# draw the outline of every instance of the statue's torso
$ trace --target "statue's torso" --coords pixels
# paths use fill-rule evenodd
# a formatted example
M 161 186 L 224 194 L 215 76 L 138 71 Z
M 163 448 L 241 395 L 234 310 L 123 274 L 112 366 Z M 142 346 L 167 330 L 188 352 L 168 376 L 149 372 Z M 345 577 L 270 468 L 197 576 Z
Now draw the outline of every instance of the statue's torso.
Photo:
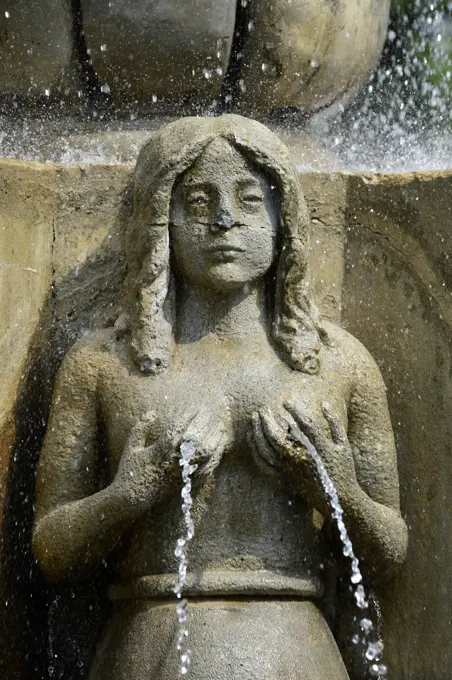
M 143 413 L 154 411 L 156 430 L 163 429 L 177 422 L 190 404 L 227 422 L 230 433 L 230 444 L 213 475 L 194 491 L 195 536 L 189 546 L 190 588 L 199 593 L 259 592 L 261 587 L 283 594 L 319 595 L 321 590 L 322 550 L 319 527 L 313 522 L 313 511 L 298 493 L 257 457 L 250 443 L 252 415 L 264 406 L 282 406 L 286 399 L 302 400 L 310 414 L 327 428 L 321 409 L 322 403 L 328 400 L 345 419 L 347 394 L 343 381 L 331 380 L 336 370 L 334 358 L 324 355 L 320 375 L 309 375 L 294 371 L 281 361 L 269 345 L 252 347 L 249 342 L 242 344 L 206 340 L 176 347 L 168 371 L 158 376 L 146 376 L 138 372 L 125 353 L 109 353 L 103 356 L 98 388 L 100 407 L 104 423 L 110 471 L 113 478 L 131 427 Z M 115 557 L 119 580 L 128 583 L 145 576 L 150 594 L 163 594 L 174 585 L 177 562 L 173 552 L 177 538 L 183 535 L 181 501 L 177 490 L 175 495 L 149 512 L 124 535 Z M 267 572 L 265 588 L 261 572 Z

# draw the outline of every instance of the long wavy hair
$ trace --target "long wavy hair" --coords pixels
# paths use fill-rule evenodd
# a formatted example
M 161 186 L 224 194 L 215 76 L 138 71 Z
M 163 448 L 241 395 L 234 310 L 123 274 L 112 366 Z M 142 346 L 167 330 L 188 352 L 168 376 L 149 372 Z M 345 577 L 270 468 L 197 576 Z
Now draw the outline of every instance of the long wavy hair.
M 172 352 L 176 319 L 176 290 L 170 264 L 170 205 L 173 190 L 178 179 L 198 158 L 210 143 L 221 137 L 275 182 L 280 197 L 280 246 L 275 267 L 275 282 L 273 286 L 271 333 L 276 347 L 285 362 L 294 369 L 312 374 L 319 371 L 319 353 L 326 336 L 313 301 L 307 277 L 308 231 L 309 219 L 306 204 L 287 150 L 275 134 L 258 122 L 235 115 L 225 115 L 220 117 L 205 118 L 187 117 L 168 124 L 153 135 L 140 151 L 133 178 L 133 214 L 126 233 L 126 256 L 128 271 L 125 284 L 126 308 L 129 314 L 130 342 L 134 359 L 144 373 L 157 373 L 166 369 Z

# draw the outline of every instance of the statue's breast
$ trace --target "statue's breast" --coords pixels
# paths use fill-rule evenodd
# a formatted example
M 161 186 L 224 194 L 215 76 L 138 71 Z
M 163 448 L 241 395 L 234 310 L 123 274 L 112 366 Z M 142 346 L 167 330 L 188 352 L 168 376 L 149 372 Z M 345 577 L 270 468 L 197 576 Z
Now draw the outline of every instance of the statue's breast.
M 282 409 L 287 399 L 302 402 L 311 418 L 322 418 L 322 401 L 339 404 L 343 395 L 329 374 L 309 375 L 291 370 L 275 355 L 255 352 L 239 355 L 186 351 L 182 349 L 164 374 L 147 377 L 115 357 L 99 383 L 99 396 L 107 435 L 113 475 L 127 439 L 127 434 L 143 413 L 153 412 L 156 431 L 163 431 L 183 419 L 190 409 L 213 418 L 212 428 L 226 423 L 230 437 L 222 457 L 211 478 L 195 489 L 194 515 L 197 533 L 191 544 L 191 563 L 194 569 L 202 571 L 245 572 L 266 570 L 306 578 L 315 573 L 321 560 L 318 553 L 317 533 L 312 520 L 312 509 L 276 476 L 259 465 L 251 443 L 253 414 L 263 408 Z M 183 529 L 179 493 L 153 510 L 123 538 L 117 566 L 123 578 L 171 572 L 175 569 L 174 544 Z
M 228 352 L 205 353 L 181 350 L 176 356 L 166 372 L 156 376 L 143 375 L 134 367 L 116 357 L 111 358 L 100 379 L 99 398 L 113 470 L 118 463 L 126 442 L 128 432 L 144 414 L 152 411 L 156 436 L 187 419 L 195 412 L 208 415 L 212 423 L 225 424 L 230 431 L 231 440 L 227 449 L 243 452 L 249 439 L 253 414 L 266 407 L 280 411 L 288 401 L 296 401 L 312 419 L 317 420 L 326 428 L 321 405 L 327 400 L 346 419 L 346 407 L 342 384 L 327 366 L 317 375 L 309 375 L 292 370 L 272 352 L 250 352 L 235 356 Z

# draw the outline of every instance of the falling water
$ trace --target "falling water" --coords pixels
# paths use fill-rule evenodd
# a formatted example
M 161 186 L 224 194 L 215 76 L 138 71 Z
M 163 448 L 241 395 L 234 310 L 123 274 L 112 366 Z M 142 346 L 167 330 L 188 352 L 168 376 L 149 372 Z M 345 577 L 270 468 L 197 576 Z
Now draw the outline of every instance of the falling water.
M 303 433 L 296 427 L 292 425 L 291 432 L 294 437 L 314 460 L 323 487 L 332 510 L 332 515 L 337 527 L 343 547 L 343 554 L 351 560 L 351 582 L 354 589 L 354 596 L 358 608 L 364 612 L 369 606 L 365 590 L 362 584 L 363 579 L 358 559 L 354 553 L 353 546 L 348 534 L 343 518 L 344 513 L 335 486 L 326 469 L 320 456 L 315 448 Z M 361 640 L 365 645 L 365 657 L 370 662 L 369 673 L 372 677 L 382 679 L 387 676 L 387 667 L 380 662 L 384 647 L 383 642 L 379 639 L 373 639 L 374 626 L 369 617 L 365 616 L 359 622 L 362 638 L 357 633 L 352 640 L 357 645 Z
M 182 510 L 186 534 L 178 539 L 174 554 L 179 559 L 178 576 L 178 581 L 174 589 L 176 596 L 179 601 L 176 610 L 178 623 L 179 625 L 176 646 L 180 656 L 179 674 L 184 675 L 188 674 L 191 658 L 191 651 L 188 645 L 187 600 L 182 598 L 182 593 L 186 584 L 187 568 L 188 563 L 186 549 L 188 542 L 194 537 L 194 523 L 190 513 L 193 502 L 191 491 L 191 476 L 198 466 L 191 464 L 196 452 L 195 444 L 191 441 L 182 441 L 180 448 L 180 462 L 183 485 L 181 493 L 182 499 Z
M 319 120 L 317 132 L 327 146 L 336 150 L 345 168 L 353 170 L 370 170 L 388 172 L 402 172 L 418 170 L 446 169 L 451 167 L 452 153 L 452 2 L 444 0 L 414 0 L 408 3 L 393 3 L 393 10 L 386 43 L 380 63 L 364 85 L 360 95 L 352 106 L 330 119 Z
M 395 3 L 381 62 L 364 84 L 354 104 L 346 107 L 338 104 L 338 111 L 329 117 L 322 112 L 311 121 L 310 131 L 315 139 L 320 139 L 328 151 L 320 165 L 323 170 L 333 172 L 344 169 L 364 171 L 399 172 L 450 169 L 452 161 L 452 0 L 413 0 Z M 138 110 L 116 121 L 104 119 L 104 114 L 94 110 L 90 119 L 82 121 L 68 110 L 61 119 L 44 108 L 41 117 L 12 116 L 0 113 L 0 155 L 17 158 L 70 163 L 133 163 L 148 131 L 155 122 L 141 117 Z M 311 169 L 309 165 L 296 158 L 302 170 Z M 206 68 L 203 78 L 211 72 Z
M 59 602 L 59 596 L 57 595 L 50 605 L 48 615 L 48 624 L 49 630 L 48 634 L 49 646 L 49 659 L 48 674 L 49 678 L 56 678 L 56 674 L 58 663 L 58 656 L 54 650 L 54 637 L 55 633 L 54 628 L 54 622 L 55 614 L 58 608 Z

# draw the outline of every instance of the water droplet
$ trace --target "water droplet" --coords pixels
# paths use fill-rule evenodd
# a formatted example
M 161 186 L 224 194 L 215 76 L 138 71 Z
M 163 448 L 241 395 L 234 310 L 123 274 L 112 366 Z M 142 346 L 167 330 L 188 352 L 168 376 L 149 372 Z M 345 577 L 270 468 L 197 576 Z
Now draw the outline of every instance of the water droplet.
M 367 647 L 365 654 L 366 660 L 372 661 L 378 658 L 382 653 L 384 649 L 384 644 L 380 641 L 375 642 L 370 642 Z
M 371 620 L 367 618 L 362 618 L 364 619 L 361 619 L 359 624 L 361 629 L 363 630 L 365 634 L 367 634 L 371 631 L 373 630 L 373 624 Z

